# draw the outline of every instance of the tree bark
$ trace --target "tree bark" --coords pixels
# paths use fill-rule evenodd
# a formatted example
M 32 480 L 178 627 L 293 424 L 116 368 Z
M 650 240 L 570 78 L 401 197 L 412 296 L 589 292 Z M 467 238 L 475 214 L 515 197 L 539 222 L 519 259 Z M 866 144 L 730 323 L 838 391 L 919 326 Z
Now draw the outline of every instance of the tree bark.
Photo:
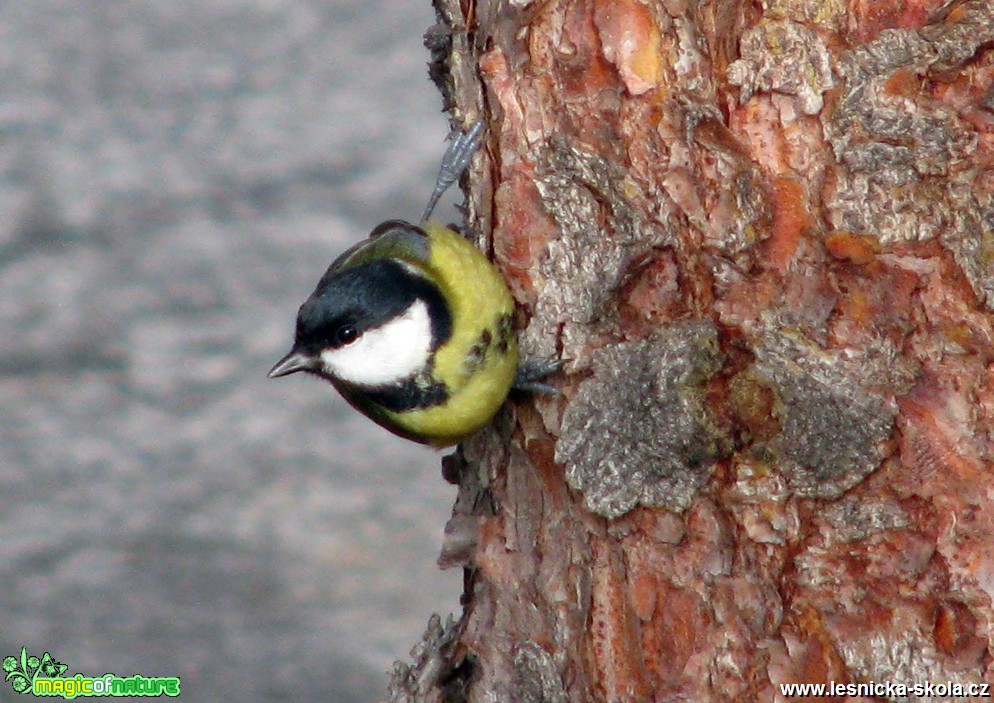
M 453 112 L 464 124 L 483 114 L 489 126 L 485 154 L 473 165 L 467 219 L 501 268 L 522 310 L 522 347 L 532 357 L 568 359 L 557 396 L 519 399 L 448 464 L 461 486 L 440 561 L 465 568 L 464 610 L 458 621 L 433 620 L 412 664 L 397 664 L 390 701 L 473 701 L 576 702 L 784 700 L 781 683 L 891 684 L 990 683 L 994 678 L 994 350 L 994 5 L 984 1 L 769 0 L 758 2 L 661 0 L 435 1 L 441 23 L 429 33 L 435 75 Z M 897 699 L 896 688 L 862 694 Z M 926 689 L 906 692 L 909 700 L 929 699 Z

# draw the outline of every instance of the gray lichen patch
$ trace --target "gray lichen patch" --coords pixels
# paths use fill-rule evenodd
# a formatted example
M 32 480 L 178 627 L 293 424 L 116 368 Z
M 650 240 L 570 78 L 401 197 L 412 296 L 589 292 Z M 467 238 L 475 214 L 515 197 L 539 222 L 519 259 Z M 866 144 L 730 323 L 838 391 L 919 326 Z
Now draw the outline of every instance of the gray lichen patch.
M 832 633 L 835 646 L 847 668 L 858 680 L 934 682 L 955 682 L 964 687 L 971 683 L 979 684 L 985 681 L 982 666 L 976 669 L 962 668 L 938 649 L 932 630 L 933 624 L 921 617 L 902 612 L 902 618 L 887 626 L 862 632 L 839 629 Z M 903 700 L 943 700 L 938 696 L 919 696 L 903 698 Z
M 548 282 L 538 303 L 544 314 L 556 319 L 587 323 L 601 316 L 603 309 L 613 303 L 613 293 L 621 283 L 631 259 L 666 241 L 669 236 L 664 228 L 646 221 L 637 213 L 641 210 L 630 202 L 623 185 L 629 182 L 619 170 L 603 158 L 554 139 L 549 146 L 535 183 L 546 208 L 562 232 L 562 236 L 550 244 L 540 273 Z
M 827 202 L 830 221 L 834 228 L 878 236 L 883 243 L 929 240 L 955 226 L 962 207 L 974 212 L 979 209 L 975 199 L 970 202 L 955 202 L 951 195 L 958 190 L 971 193 L 972 173 L 961 166 L 976 147 L 976 136 L 952 109 L 941 105 L 913 106 L 901 97 L 889 94 L 881 79 L 850 93 L 833 123 L 826 126 L 827 136 L 842 166 L 837 173 L 837 183 Z
M 536 303 L 534 320 L 556 322 L 562 355 L 571 358 L 583 358 L 597 329 L 610 324 L 617 308 L 615 294 L 629 272 L 630 264 L 655 248 L 672 242 L 673 235 L 661 224 L 640 214 L 644 208 L 631 198 L 643 197 L 635 183 L 610 162 L 599 156 L 568 144 L 562 139 L 552 139 L 544 152 L 535 183 L 545 207 L 561 231 L 561 236 L 550 242 L 540 269 L 541 292 Z M 544 338 L 530 329 L 522 340 L 526 349 L 549 354 L 550 324 L 542 328 Z
M 858 85 L 870 78 L 889 74 L 903 66 L 923 72 L 933 68 L 944 71 L 967 62 L 980 48 L 994 39 L 994 12 L 988 0 L 969 0 L 959 5 L 958 20 L 937 23 L 918 29 L 888 29 L 881 31 L 876 38 L 845 53 L 839 61 L 839 69 L 846 77 L 851 85 Z
M 642 341 L 623 343 L 604 349 L 594 357 L 592 377 L 581 383 L 564 412 L 561 437 L 556 446 L 556 460 L 565 465 L 567 483 L 582 494 L 586 509 L 611 519 L 620 516 L 638 505 L 661 506 L 677 511 L 685 510 L 711 475 L 713 462 L 726 452 L 726 436 L 716 425 L 704 401 L 703 385 L 723 364 L 716 328 L 708 320 L 677 323 Z
M 882 497 L 872 501 L 851 498 L 847 497 L 826 506 L 820 517 L 824 525 L 823 531 L 827 534 L 829 544 L 837 542 L 853 542 L 863 540 L 878 533 L 891 530 L 899 530 L 908 526 L 910 519 L 905 510 L 894 500 Z
M 511 688 L 511 700 L 523 703 L 567 703 L 568 698 L 553 658 L 545 649 L 533 641 L 527 640 L 516 645 L 513 658 L 514 670 Z
M 830 54 L 824 42 L 818 34 L 802 24 L 788 20 L 764 20 L 746 32 L 741 41 L 741 58 L 731 63 L 728 70 L 728 81 L 741 87 L 740 101 L 745 102 L 757 91 L 772 91 L 796 96 L 798 111 L 808 115 L 818 114 L 823 105 L 823 93 L 834 87 Z
M 777 397 L 776 415 L 780 425 L 780 432 L 770 443 L 780 469 L 785 473 L 792 492 L 802 497 L 835 498 L 862 480 L 879 466 L 883 458 L 879 447 L 891 434 L 895 412 L 892 404 L 867 389 L 876 374 L 870 369 L 864 369 L 840 353 L 824 352 L 789 335 L 772 334 L 756 349 L 757 359 L 753 372 L 767 382 Z
M 957 263 L 967 279 L 974 293 L 989 310 L 994 310 L 994 229 L 994 196 L 988 195 L 979 202 L 974 189 L 954 191 L 950 196 L 955 208 L 953 225 L 940 236 L 943 246 L 952 252 Z
M 882 31 L 875 39 L 840 55 L 836 66 L 843 88 L 836 110 L 823 118 L 826 135 L 840 164 L 833 191 L 826 200 L 827 212 L 832 228 L 880 237 L 883 243 L 929 240 L 940 236 L 952 238 L 960 250 L 970 248 L 982 232 L 970 225 L 982 209 L 975 195 L 975 169 L 970 162 L 977 149 L 977 133 L 955 107 L 933 99 L 910 99 L 889 89 L 887 83 L 901 69 L 911 76 L 923 76 L 962 65 L 994 39 L 994 5 L 973 1 L 959 5 L 958 20 L 941 22 L 919 29 L 893 29 Z M 971 281 L 980 296 L 985 286 L 982 277 L 974 274 Z

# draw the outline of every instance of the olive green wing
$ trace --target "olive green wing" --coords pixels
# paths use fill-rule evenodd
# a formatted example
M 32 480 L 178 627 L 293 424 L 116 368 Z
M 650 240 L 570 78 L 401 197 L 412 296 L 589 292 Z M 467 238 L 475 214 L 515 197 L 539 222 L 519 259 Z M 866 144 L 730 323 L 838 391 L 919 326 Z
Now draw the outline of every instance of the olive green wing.
M 338 271 L 376 259 L 399 259 L 421 268 L 427 267 L 430 254 L 430 241 L 424 230 L 405 221 L 399 220 L 391 220 L 380 224 L 372 231 L 369 237 L 353 246 L 336 259 L 329 268 L 329 273 Z

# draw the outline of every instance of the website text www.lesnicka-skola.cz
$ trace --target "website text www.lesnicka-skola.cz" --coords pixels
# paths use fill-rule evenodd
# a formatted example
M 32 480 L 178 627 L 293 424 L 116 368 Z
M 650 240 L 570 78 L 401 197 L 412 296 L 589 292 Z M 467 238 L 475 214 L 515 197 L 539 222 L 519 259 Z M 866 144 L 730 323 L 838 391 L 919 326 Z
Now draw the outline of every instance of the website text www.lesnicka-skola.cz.
M 913 683 L 880 682 L 872 681 L 860 683 L 842 683 L 833 681 L 825 683 L 783 683 L 779 684 L 781 694 L 788 699 L 798 699 L 831 696 L 860 696 L 892 698 L 912 697 L 919 698 L 982 699 L 991 697 L 991 685 L 986 683 L 931 682 Z

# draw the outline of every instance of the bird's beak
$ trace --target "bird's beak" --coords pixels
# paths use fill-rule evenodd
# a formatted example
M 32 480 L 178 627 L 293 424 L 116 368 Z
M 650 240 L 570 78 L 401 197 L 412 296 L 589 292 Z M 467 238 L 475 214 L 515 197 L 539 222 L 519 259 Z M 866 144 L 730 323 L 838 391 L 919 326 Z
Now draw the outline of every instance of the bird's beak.
M 294 350 L 291 350 L 288 354 L 275 364 L 269 372 L 268 378 L 276 378 L 302 371 L 310 370 L 315 368 L 315 360 L 311 357 Z

